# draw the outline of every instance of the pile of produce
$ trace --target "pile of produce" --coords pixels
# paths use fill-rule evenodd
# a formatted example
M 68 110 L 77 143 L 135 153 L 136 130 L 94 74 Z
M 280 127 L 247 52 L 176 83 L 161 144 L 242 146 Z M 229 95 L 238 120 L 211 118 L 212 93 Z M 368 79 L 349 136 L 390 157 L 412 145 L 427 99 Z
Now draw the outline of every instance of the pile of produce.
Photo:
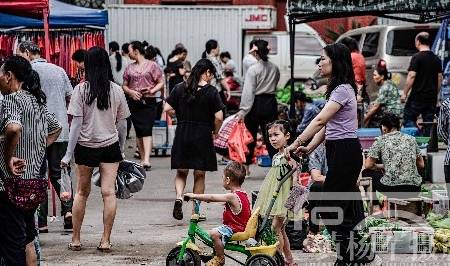
M 307 253 L 327 253 L 332 252 L 332 242 L 322 234 L 315 234 L 317 235 L 312 234 L 308 234 L 307 238 L 303 241 L 303 251 Z
M 289 86 L 287 86 L 283 88 L 277 88 L 276 94 L 276 98 L 279 104 L 280 103 L 288 104 L 290 103 L 291 93 L 291 86 L 287 85 Z M 294 90 L 295 91 L 303 91 L 304 87 L 303 83 L 302 85 L 301 83 L 300 86 L 297 85 Z
M 436 229 L 450 229 L 450 219 L 448 215 L 444 215 L 433 213 L 435 212 L 430 212 L 427 216 L 426 220 L 430 225 L 432 227 Z
M 450 254 L 450 230 L 446 229 L 438 229 L 435 231 L 434 240 L 434 244 L 436 251 L 445 253 Z

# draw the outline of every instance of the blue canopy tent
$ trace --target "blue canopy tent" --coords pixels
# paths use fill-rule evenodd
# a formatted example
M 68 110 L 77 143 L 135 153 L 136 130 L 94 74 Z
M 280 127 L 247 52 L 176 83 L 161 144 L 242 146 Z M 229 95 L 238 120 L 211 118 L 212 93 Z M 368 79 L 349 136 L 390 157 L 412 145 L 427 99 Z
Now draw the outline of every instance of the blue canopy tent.
M 108 24 L 108 16 L 106 10 L 101 10 L 86 8 L 68 4 L 54 0 L 49 0 L 49 7 L 50 11 L 49 20 L 49 24 L 51 28 L 75 27 L 94 26 L 103 27 Z M 42 20 L 28 17 L 23 17 L 4 13 L 0 13 L 0 28 L 8 28 L 20 26 L 34 28 L 42 28 L 44 25 Z

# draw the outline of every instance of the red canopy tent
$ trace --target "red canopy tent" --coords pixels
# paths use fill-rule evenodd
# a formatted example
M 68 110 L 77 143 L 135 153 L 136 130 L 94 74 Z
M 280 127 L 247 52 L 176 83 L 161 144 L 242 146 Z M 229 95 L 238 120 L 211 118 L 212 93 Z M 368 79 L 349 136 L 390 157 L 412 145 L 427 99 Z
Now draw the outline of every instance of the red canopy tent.
M 0 12 L 13 14 L 23 16 L 38 18 L 42 18 L 44 23 L 45 41 L 45 57 L 50 60 L 50 50 L 49 27 L 49 5 L 48 0 L 29 0 L 25 1 L 17 0 L 11 0 L 9 1 L 0 1 Z

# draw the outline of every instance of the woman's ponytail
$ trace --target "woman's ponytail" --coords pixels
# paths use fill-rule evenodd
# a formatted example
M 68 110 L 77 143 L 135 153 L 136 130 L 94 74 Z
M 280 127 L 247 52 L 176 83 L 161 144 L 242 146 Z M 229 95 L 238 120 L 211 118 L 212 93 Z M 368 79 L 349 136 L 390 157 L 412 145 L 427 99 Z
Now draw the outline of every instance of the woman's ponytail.
M 116 71 L 119 72 L 122 68 L 122 57 L 120 53 L 118 52 L 120 51 L 115 51 L 115 57 L 117 62 L 116 67 Z
M 41 105 L 45 105 L 46 103 L 46 96 L 44 92 L 42 91 L 40 81 L 39 74 L 35 71 L 31 69 L 31 70 L 25 79 L 22 85 L 22 89 L 29 92 L 31 94 L 36 98 L 38 104 Z

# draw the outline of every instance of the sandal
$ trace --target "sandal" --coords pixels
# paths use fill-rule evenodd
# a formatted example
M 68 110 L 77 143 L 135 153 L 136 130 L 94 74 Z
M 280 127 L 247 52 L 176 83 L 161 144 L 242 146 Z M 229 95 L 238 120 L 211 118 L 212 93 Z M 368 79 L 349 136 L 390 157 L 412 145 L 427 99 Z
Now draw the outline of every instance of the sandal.
M 182 206 L 183 203 L 181 199 L 176 199 L 174 204 L 173 213 L 173 217 L 178 220 L 182 220 L 183 219 L 183 215 Z
M 285 266 L 298 266 L 298 264 L 297 263 L 293 261 L 291 262 L 285 261 L 284 264 L 285 262 Z
M 150 171 L 152 167 L 150 164 L 146 165 L 147 164 L 143 164 L 143 167 L 145 171 Z
M 111 245 L 111 243 L 107 243 L 107 245 L 106 246 L 102 246 L 101 242 L 98 247 L 97 245 L 97 250 L 101 251 L 102 252 L 107 253 L 111 252 L 112 243 Z
M 225 260 L 224 258 L 220 258 L 216 256 L 215 256 L 204 265 L 206 266 L 224 266 L 225 264 Z
M 71 214 L 70 216 L 68 216 L 64 217 L 64 228 L 65 230 L 69 230 L 73 229 L 72 216 Z
M 207 220 L 206 215 L 207 214 L 202 213 L 204 214 L 200 214 L 199 217 L 198 221 L 200 222 L 205 221 Z
M 72 251 L 81 251 L 82 248 L 82 244 L 76 245 L 71 242 L 71 243 L 68 244 L 68 249 Z

